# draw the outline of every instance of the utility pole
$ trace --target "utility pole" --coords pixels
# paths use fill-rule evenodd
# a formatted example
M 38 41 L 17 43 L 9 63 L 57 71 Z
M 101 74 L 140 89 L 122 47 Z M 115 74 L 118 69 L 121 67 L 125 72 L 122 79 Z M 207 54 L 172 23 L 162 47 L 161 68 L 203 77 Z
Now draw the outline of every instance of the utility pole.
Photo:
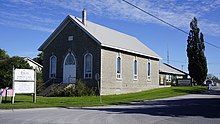
M 167 64 L 169 64 L 169 50 L 167 46 Z
M 181 65 L 181 68 L 183 72 L 183 69 L 184 65 Z

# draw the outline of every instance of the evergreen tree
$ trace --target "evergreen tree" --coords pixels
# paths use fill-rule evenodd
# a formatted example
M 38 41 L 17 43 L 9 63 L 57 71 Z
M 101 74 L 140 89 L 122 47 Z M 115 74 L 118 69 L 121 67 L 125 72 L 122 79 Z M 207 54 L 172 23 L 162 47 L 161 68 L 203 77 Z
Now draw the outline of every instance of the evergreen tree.
M 204 54 L 205 48 L 203 35 L 204 34 L 200 33 L 200 29 L 198 27 L 197 23 L 197 19 L 194 17 L 190 24 L 191 31 L 190 29 L 189 34 L 187 42 L 187 48 L 188 64 L 189 75 L 195 80 L 197 84 L 201 85 L 205 80 L 207 76 L 207 70 L 208 72 L 206 58 Z
M 33 58 L 34 61 L 42 65 L 43 63 L 43 52 L 40 53 L 36 56 L 38 57 Z

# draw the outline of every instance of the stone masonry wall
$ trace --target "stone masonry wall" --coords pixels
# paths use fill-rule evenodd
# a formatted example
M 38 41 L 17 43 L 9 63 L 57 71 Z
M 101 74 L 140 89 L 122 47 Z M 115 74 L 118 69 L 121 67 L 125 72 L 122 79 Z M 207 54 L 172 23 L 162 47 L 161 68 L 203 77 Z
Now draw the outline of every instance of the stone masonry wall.
M 133 63 L 136 55 L 132 55 L 127 53 L 121 53 L 122 68 L 122 78 L 117 80 L 116 75 L 116 59 L 118 55 L 118 51 L 112 50 L 101 49 L 101 94 L 103 95 L 116 94 L 121 94 L 135 92 L 146 90 L 159 87 L 159 61 L 157 60 L 144 57 L 136 56 L 138 72 L 137 74 L 138 76 L 137 80 L 134 80 L 133 75 L 134 64 Z M 149 81 L 147 78 L 147 64 L 150 59 L 151 67 L 151 76 Z
M 50 80 L 49 79 L 49 74 L 50 56 L 54 54 L 57 58 L 57 63 L 56 80 L 54 80 L 58 83 L 62 82 L 63 78 L 63 63 L 65 58 L 68 53 L 68 52 L 72 52 L 74 54 L 76 61 L 76 76 L 77 80 L 83 80 L 88 83 L 88 85 L 96 86 L 98 84 L 95 80 L 95 75 L 96 73 L 100 73 L 100 62 L 101 48 L 99 44 L 97 43 L 79 28 L 75 23 L 71 22 L 70 21 L 67 25 L 53 40 L 46 48 L 43 52 L 44 52 L 43 69 L 43 77 L 44 81 Z M 84 55 L 89 52 L 93 55 L 93 64 L 92 79 L 84 79 Z M 73 41 L 68 41 L 68 36 L 73 36 Z

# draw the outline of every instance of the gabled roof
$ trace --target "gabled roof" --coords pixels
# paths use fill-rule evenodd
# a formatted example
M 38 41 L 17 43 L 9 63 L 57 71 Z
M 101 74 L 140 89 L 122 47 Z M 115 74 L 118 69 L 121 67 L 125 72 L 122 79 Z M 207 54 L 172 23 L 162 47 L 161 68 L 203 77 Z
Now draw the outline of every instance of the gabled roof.
M 160 73 L 164 73 L 178 75 L 184 75 L 182 76 L 187 75 L 187 73 L 180 70 L 172 66 L 165 63 L 160 63 L 160 67 L 159 71 Z
M 23 57 L 23 59 L 31 62 L 38 66 L 38 67 L 43 68 L 43 66 L 32 59 L 28 57 Z
M 67 24 L 70 21 L 72 21 L 99 44 L 102 46 L 120 50 L 128 52 L 137 54 L 154 58 L 159 59 L 160 57 L 153 51 L 146 46 L 136 38 L 132 36 L 119 32 L 115 30 L 96 24 L 89 21 L 86 21 L 87 25 L 86 26 L 82 24 L 81 19 L 74 16 L 68 15 L 64 20 L 58 27 L 51 35 L 40 47 L 38 50 L 43 51 L 50 43 L 59 33 Z

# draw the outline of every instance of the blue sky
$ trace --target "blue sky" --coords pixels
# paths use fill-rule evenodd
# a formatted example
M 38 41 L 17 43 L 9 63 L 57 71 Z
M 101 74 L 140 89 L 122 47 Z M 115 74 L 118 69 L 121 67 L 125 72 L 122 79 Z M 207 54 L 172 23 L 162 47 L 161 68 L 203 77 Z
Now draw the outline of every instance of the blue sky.
M 75 15 L 73 16 L 81 17 L 81 12 L 84 7 L 87 11 L 87 20 L 91 21 L 96 23 L 119 31 L 136 37 L 146 45 L 162 57 L 162 62 L 167 62 L 167 48 L 169 51 L 170 64 L 180 69 L 183 67 L 184 71 L 187 71 L 187 66 L 186 45 L 187 35 L 179 31 L 168 26 L 136 9 L 120 0 L 35 0 L 0 0 L 0 48 L 5 49 L 10 56 L 22 56 L 35 57 L 38 53 L 37 49 L 49 36 L 68 14 Z M 138 6 L 147 11 L 187 32 L 189 31 L 189 24 L 193 17 L 197 17 L 200 29 L 204 35 L 205 41 L 209 42 L 218 46 L 220 46 L 220 0 L 141 0 L 127 0 L 130 2 Z M 218 54 L 220 50 L 205 43 L 206 47 L 205 54 L 207 58 L 209 72 L 219 77 L 220 77 L 220 57 Z

